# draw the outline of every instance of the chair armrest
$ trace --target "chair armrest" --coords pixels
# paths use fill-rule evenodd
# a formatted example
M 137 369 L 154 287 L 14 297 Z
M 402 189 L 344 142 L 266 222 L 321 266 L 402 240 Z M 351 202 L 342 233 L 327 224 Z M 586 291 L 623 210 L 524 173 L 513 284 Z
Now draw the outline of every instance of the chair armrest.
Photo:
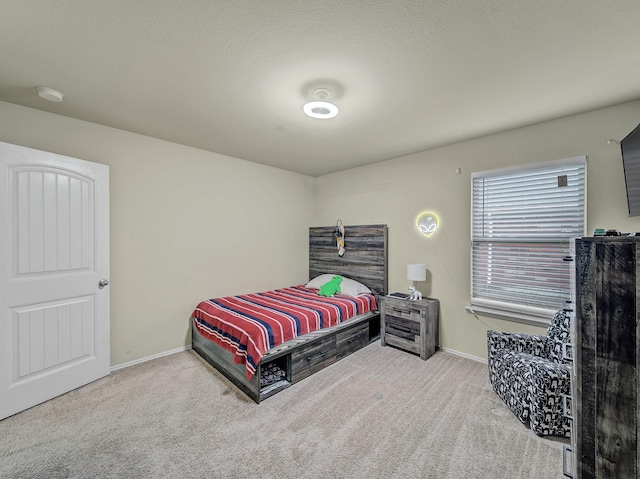
M 571 365 L 569 365 L 541 359 L 530 362 L 532 383 L 536 386 L 531 390 L 532 395 L 531 397 L 532 403 L 538 402 L 541 409 L 545 407 L 544 405 L 549 403 L 548 395 L 555 396 L 557 404 L 560 404 L 563 395 L 570 394 Z
M 489 357 L 493 351 L 503 349 L 530 354 L 542 358 L 547 358 L 549 350 L 548 337 L 546 336 L 521 333 L 512 333 L 487 330 L 487 340 Z
M 545 435 L 570 436 L 570 426 L 569 419 L 564 416 L 563 403 L 565 395 L 570 395 L 571 389 L 571 366 L 537 358 L 529 363 L 531 373 L 529 393 L 530 419 L 530 426 L 534 433 L 540 436 Z
M 558 363 L 543 359 L 531 362 L 532 375 L 537 380 L 536 384 L 549 384 L 554 381 L 558 381 L 558 388 L 566 387 L 570 384 L 571 372 L 571 366 L 566 364 Z

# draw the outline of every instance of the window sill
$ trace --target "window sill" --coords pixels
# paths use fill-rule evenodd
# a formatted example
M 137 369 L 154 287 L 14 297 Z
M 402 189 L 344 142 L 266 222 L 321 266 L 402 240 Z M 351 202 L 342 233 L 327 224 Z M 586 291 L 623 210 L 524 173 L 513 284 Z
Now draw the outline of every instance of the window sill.
M 549 326 L 551 317 L 547 318 L 519 312 L 515 312 L 486 307 L 487 306 L 464 306 L 467 313 L 476 316 L 483 316 L 496 318 L 504 320 L 526 324 L 546 328 Z

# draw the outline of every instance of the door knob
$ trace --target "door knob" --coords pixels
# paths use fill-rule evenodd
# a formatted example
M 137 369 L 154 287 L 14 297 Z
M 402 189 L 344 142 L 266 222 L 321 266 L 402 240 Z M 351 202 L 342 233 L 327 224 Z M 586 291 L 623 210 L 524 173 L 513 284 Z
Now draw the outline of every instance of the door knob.
M 109 283 L 110 282 L 106 279 L 101 279 L 98 284 L 99 288 L 101 289 L 108 285 Z

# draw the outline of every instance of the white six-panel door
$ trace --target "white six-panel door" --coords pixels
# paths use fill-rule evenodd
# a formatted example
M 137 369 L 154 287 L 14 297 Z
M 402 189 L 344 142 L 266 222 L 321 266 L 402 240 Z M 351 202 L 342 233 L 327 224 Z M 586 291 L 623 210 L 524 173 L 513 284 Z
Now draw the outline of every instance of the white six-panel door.
M 108 166 L 0 142 L 0 419 L 9 416 L 109 374 L 110 363 L 109 324 L 109 178 Z

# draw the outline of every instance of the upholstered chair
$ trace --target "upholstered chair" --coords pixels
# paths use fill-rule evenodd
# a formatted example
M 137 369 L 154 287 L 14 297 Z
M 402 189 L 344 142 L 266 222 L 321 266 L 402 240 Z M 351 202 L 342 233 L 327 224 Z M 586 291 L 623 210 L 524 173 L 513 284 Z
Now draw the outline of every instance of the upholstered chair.
M 563 357 L 563 348 L 569 349 L 570 336 L 570 313 L 562 309 L 556 313 L 550 323 L 546 336 L 529 334 L 488 331 L 487 336 L 489 380 L 494 390 L 523 424 L 530 428 L 538 435 L 570 436 L 570 422 L 563 414 L 563 395 L 570 395 L 570 369 L 569 360 Z

